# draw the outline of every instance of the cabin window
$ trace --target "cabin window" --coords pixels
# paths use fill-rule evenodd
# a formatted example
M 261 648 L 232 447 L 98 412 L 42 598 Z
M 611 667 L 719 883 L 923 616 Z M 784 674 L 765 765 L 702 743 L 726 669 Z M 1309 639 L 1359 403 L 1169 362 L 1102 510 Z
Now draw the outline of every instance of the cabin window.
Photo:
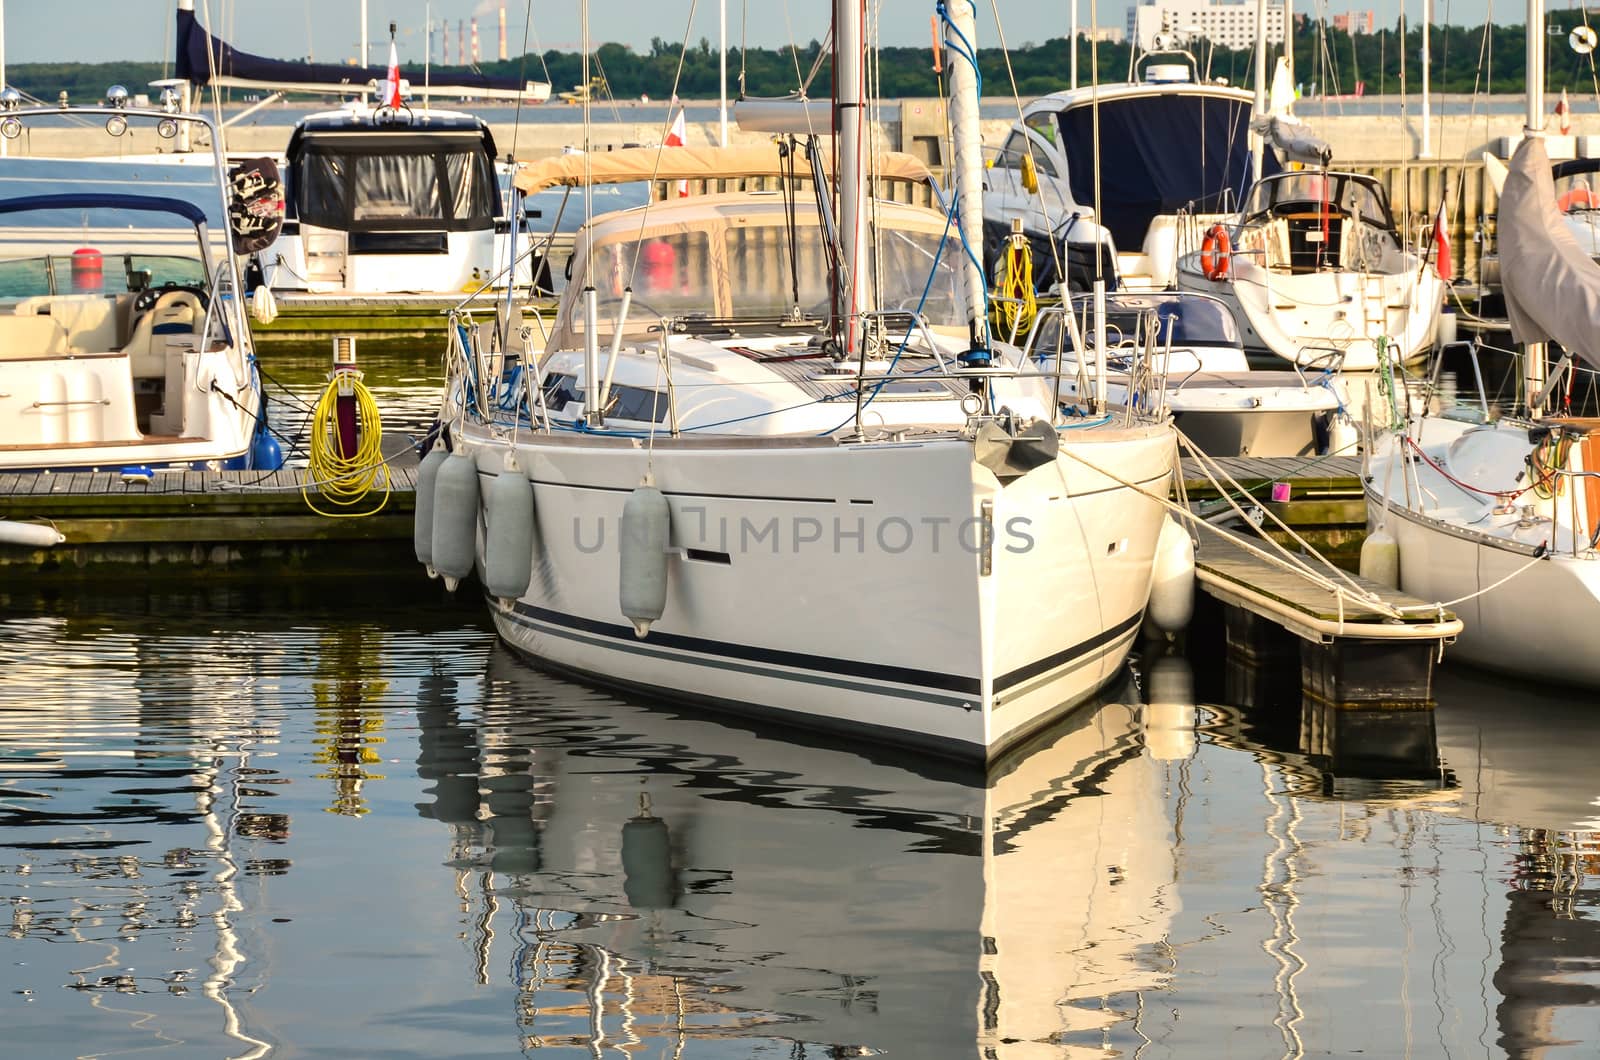
M 1023 133 L 1019 131 L 1013 131 L 1001 148 L 993 164 L 995 169 L 1020 169 L 1021 165 L 1020 159 L 1027 151 L 1027 146 Z
M 297 213 L 304 223 L 353 231 L 382 231 L 424 227 L 457 231 L 487 227 L 493 223 L 497 191 L 491 163 L 478 146 L 409 151 L 391 146 L 383 150 L 320 148 L 308 150 L 298 162 L 295 195 Z
M 1040 111 L 1026 116 L 1025 125 L 1042 139 L 1054 147 L 1059 147 L 1058 128 L 1054 111 Z
M 443 220 L 444 214 L 435 159 L 429 155 L 374 155 L 354 157 L 352 219 L 356 221 L 405 218 Z

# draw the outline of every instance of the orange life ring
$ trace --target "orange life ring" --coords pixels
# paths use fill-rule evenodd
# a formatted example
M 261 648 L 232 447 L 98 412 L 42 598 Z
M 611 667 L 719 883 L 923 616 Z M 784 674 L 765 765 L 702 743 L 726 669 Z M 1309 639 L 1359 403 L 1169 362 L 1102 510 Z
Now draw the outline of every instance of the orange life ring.
M 1215 224 L 1205 235 L 1202 244 L 1200 256 L 1201 269 L 1206 278 L 1213 281 L 1222 280 L 1230 274 L 1232 249 L 1231 240 L 1227 230 L 1220 224 Z
M 1557 203 L 1559 209 L 1564 213 L 1576 208 L 1593 208 L 1600 204 L 1589 188 L 1582 186 L 1577 186 L 1560 196 Z

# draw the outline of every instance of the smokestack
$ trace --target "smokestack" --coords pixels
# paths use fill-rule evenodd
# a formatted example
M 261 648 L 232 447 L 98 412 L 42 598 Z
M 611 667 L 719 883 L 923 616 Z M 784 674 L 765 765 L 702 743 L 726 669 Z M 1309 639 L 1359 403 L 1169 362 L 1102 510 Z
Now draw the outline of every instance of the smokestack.
M 508 59 L 507 44 L 506 9 L 502 1 L 498 11 L 498 59 L 503 62 Z
M 441 65 L 449 65 L 449 52 L 451 39 L 449 26 L 447 20 L 441 20 L 442 36 L 442 48 L 439 54 Z
M 475 17 L 470 20 L 471 36 L 471 61 L 473 65 L 477 65 L 480 61 L 480 53 L 477 18 Z
M 458 19 L 457 32 L 457 65 L 466 65 L 465 55 L 467 40 L 464 20 Z

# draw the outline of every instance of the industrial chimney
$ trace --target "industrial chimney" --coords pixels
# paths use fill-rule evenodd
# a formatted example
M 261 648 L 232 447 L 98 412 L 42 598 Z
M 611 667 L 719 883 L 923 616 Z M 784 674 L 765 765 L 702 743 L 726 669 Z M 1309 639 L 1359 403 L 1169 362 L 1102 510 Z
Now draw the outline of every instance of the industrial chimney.
M 498 59 L 503 62 L 508 59 L 507 44 L 506 9 L 503 1 L 498 9 Z

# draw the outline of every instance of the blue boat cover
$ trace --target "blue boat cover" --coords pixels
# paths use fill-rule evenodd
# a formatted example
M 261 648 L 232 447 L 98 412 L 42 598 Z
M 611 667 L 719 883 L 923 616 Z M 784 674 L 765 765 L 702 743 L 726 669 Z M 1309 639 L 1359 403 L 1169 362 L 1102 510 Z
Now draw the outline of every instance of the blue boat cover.
M 172 213 L 185 218 L 195 225 L 206 224 L 206 212 L 196 204 L 178 199 L 160 196 L 111 194 L 105 193 L 71 193 L 66 194 L 27 196 L 14 198 L 0 198 L 0 214 L 37 210 L 101 208 Z
M 1139 251 L 1152 218 L 1187 206 L 1197 212 L 1218 213 L 1236 210 L 1253 184 L 1248 129 L 1250 102 L 1191 92 L 1103 100 L 1098 104 L 1102 199 L 1096 210 L 1101 224 L 1110 230 L 1120 251 Z M 1059 114 L 1072 198 L 1080 204 L 1095 206 L 1094 151 L 1094 106 L 1077 105 Z M 1276 157 L 1268 151 L 1263 160 L 1264 176 L 1280 171 Z

